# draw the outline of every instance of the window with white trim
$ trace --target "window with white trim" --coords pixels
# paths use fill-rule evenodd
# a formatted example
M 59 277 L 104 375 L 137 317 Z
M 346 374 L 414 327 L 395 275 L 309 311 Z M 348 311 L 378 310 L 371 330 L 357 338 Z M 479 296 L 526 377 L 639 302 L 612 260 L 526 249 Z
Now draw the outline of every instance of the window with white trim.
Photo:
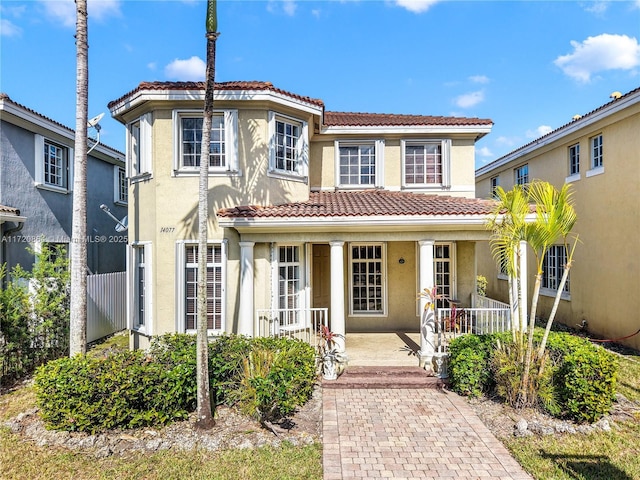
M 386 310 L 386 276 L 385 272 L 386 256 L 384 244 L 351 244 L 349 253 L 350 275 L 351 313 L 355 315 L 364 314 L 384 314 Z
M 514 175 L 515 179 L 514 180 L 516 185 L 526 185 L 529 183 L 528 164 L 523 165 L 518 167 L 514 169 Z
M 152 113 L 146 113 L 136 120 L 127 125 L 128 132 L 127 137 L 127 175 L 133 183 L 150 176 L 152 172 Z
M 269 111 L 270 151 L 269 173 L 294 177 L 306 177 L 308 169 L 308 146 L 307 142 L 308 130 L 307 122 L 305 122 Z
M 126 205 L 128 201 L 128 182 L 125 169 L 119 166 L 114 166 L 114 203 L 122 205 Z
M 602 134 L 596 136 L 591 138 L 590 142 L 591 146 L 591 165 L 592 169 L 600 168 L 603 167 L 603 138 Z
M 278 246 L 278 261 L 277 265 L 278 271 L 277 279 L 278 285 L 278 297 L 279 321 L 280 327 L 295 327 L 301 324 L 303 316 L 300 310 L 303 304 L 302 293 L 302 271 L 300 247 L 296 245 L 287 245 L 285 246 Z
M 384 143 L 381 139 L 377 141 L 365 141 L 361 142 L 341 141 L 336 141 L 336 168 L 337 176 L 336 181 L 338 186 L 343 187 L 365 187 L 369 188 L 383 185 L 378 176 L 382 170 L 382 159 Z
M 207 330 L 221 331 L 223 327 L 224 296 L 223 273 L 223 248 L 221 244 L 209 244 L 207 248 Z M 183 244 L 184 252 L 184 283 L 183 287 L 184 317 L 184 326 L 186 331 L 195 331 L 197 327 L 198 268 L 198 244 Z
M 403 173 L 403 183 L 405 187 L 418 187 L 449 186 L 449 162 L 450 140 L 427 141 L 415 140 L 401 140 L 402 151 Z
M 552 245 L 544 256 L 543 263 L 542 288 L 554 291 L 555 293 L 558 289 L 564 272 L 564 267 L 567 262 L 567 253 L 564 245 Z M 568 294 L 570 290 L 569 287 L 569 279 L 568 277 L 562 291 L 562 292 Z
M 499 180 L 499 176 L 495 176 L 490 178 L 490 193 L 493 198 L 496 198 L 496 191 L 498 186 L 500 185 Z
M 568 150 L 569 158 L 569 174 L 570 176 L 574 175 L 578 175 L 580 172 L 580 144 L 576 144 L 569 147 L 569 152 Z
M 133 243 L 129 249 L 129 266 L 128 270 L 130 286 L 130 317 L 131 321 L 130 328 L 149 335 L 151 334 L 151 262 L 151 243 Z
M 204 119 L 201 111 L 174 111 L 174 120 L 176 128 L 176 152 L 174 166 L 174 174 L 199 174 L 202 144 L 202 128 Z M 237 110 L 225 110 L 214 112 L 211 125 L 209 151 L 209 173 L 224 173 L 237 171 Z
M 437 242 L 434 246 L 434 282 L 437 288 L 437 294 L 445 297 L 436 301 L 438 308 L 450 308 L 450 303 L 445 299 L 453 299 L 454 292 L 453 289 L 453 246 L 449 243 L 441 244 Z
M 46 138 L 41 135 L 37 134 L 34 136 L 35 152 L 35 183 L 38 188 L 64 193 L 72 191 L 72 183 L 73 149 L 59 143 Z

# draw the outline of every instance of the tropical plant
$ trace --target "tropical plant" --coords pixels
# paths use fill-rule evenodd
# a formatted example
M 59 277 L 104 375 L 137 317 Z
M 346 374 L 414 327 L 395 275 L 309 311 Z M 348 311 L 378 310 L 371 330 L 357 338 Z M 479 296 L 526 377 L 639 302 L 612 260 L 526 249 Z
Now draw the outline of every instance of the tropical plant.
M 196 425 L 200 428 L 205 429 L 210 428 L 215 424 L 212 411 L 208 366 L 208 345 L 207 330 L 208 326 L 207 303 L 207 271 L 208 225 L 209 221 L 208 210 L 208 186 L 210 143 L 210 137 L 213 113 L 215 74 L 215 57 L 217 33 L 217 9 L 216 0 L 208 0 L 206 15 L 206 32 L 207 46 L 205 94 L 199 178 L 199 192 L 198 213 L 199 223 L 198 266 L 197 315 L 197 418 Z
M 87 293 L 87 193 L 86 187 L 87 175 L 87 131 L 88 109 L 88 39 L 87 16 L 87 0 L 76 0 L 76 118 L 74 152 L 74 179 L 73 194 L 71 270 L 70 339 L 70 356 L 80 353 L 86 353 Z
M 495 190 L 498 202 L 488 226 L 492 231 L 491 245 L 493 254 L 503 270 L 508 273 L 510 284 L 510 301 L 512 313 L 518 312 L 517 316 L 520 320 L 513 330 L 513 340 L 518 363 L 521 363 L 522 369 L 519 375 L 519 393 L 514 397 L 516 406 L 528 406 L 535 402 L 535 396 L 530 394 L 531 368 L 537 366 L 536 375 L 541 376 L 544 370 L 544 354 L 546 339 L 557 308 L 555 303 L 553 314 L 547 324 L 547 329 L 538 350 L 534 353 L 534 332 L 538 301 L 542 280 L 544 259 L 550 248 L 562 237 L 564 247 L 568 249 L 570 233 L 577 218 L 571 200 L 569 185 L 565 184 L 559 191 L 548 182 L 534 181 L 525 188 L 517 185 L 513 190 L 506 192 L 500 187 Z M 525 298 L 517 287 L 517 301 L 513 292 L 513 286 L 525 266 L 521 264 L 521 258 L 518 253 L 522 241 L 527 243 L 534 253 L 536 270 L 528 327 L 525 333 L 524 308 L 520 308 L 521 299 Z M 568 274 L 576 243 L 568 250 L 569 260 L 565 266 L 564 280 L 558 290 L 556 299 L 557 303 Z M 536 208 L 534 218 L 528 218 L 532 209 L 530 205 Z

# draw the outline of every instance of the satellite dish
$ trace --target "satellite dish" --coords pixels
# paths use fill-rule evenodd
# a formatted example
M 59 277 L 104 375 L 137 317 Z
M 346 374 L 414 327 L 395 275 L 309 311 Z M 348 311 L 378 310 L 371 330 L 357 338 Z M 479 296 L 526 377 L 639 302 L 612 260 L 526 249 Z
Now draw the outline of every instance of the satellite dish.
M 116 225 L 115 228 L 116 232 L 121 233 L 127 230 L 128 228 L 128 216 L 124 216 Z
M 100 114 L 87 121 L 87 127 L 92 128 L 92 127 L 96 127 L 104 115 L 104 113 L 100 113 Z

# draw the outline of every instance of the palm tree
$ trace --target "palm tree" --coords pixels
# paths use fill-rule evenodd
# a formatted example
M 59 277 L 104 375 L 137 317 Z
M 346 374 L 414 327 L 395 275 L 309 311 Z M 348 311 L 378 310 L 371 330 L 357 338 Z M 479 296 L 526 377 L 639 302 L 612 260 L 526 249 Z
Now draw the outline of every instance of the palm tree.
M 76 33 L 76 129 L 75 127 L 73 202 L 71 247 L 70 334 L 70 356 L 86 352 L 87 284 L 87 246 L 86 242 L 87 194 L 86 188 L 87 168 L 87 130 L 88 108 L 88 53 L 87 0 L 76 0 L 76 14 L 77 18 Z
M 198 269 L 197 316 L 197 417 L 196 426 L 202 429 L 211 428 L 215 423 L 212 413 L 208 365 L 208 343 L 207 332 L 208 326 L 207 303 L 207 270 L 208 198 L 208 183 L 210 144 L 210 136 L 213 113 L 213 98 L 215 78 L 215 57 L 217 34 L 217 21 L 216 0 L 207 0 L 206 31 L 207 47 L 204 116 L 202 130 L 202 142 L 200 163 L 198 216 L 199 220 Z

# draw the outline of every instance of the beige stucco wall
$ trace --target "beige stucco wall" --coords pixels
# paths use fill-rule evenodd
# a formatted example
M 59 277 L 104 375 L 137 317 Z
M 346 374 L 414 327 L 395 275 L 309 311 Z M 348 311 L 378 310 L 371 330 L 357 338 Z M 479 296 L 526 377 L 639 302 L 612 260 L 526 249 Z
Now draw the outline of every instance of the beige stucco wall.
M 637 321 L 640 305 L 640 261 L 637 252 L 640 234 L 640 177 L 637 167 L 640 163 L 640 107 L 636 104 L 622 112 L 602 119 L 598 122 L 552 144 L 478 178 L 477 190 L 479 195 L 487 196 L 489 191 L 489 178 L 499 173 L 501 186 L 508 189 L 507 179 L 513 178 L 513 167 L 528 162 L 530 179 L 538 178 L 552 182 L 558 188 L 563 185 L 568 174 L 568 147 L 580 142 L 580 179 L 571 183 L 578 220 L 573 230 L 580 238 L 570 276 L 570 300 L 561 300 L 556 320 L 573 327 L 587 319 L 589 331 L 598 336 L 614 339 L 633 334 L 640 326 Z M 485 274 L 489 282 L 489 293 L 507 300 L 506 281 L 498 279 L 488 248 L 478 249 L 478 273 Z M 590 138 L 598 134 L 603 135 L 603 173 L 588 177 L 590 158 Z M 546 319 L 551 309 L 554 297 L 543 294 L 537 314 Z M 640 336 L 637 335 L 622 342 L 634 348 L 640 348 Z M 529 271 L 534 272 L 534 255 L 529 251 Z M 533 289 L 533 273 L 529 274 L 530 297 Z

